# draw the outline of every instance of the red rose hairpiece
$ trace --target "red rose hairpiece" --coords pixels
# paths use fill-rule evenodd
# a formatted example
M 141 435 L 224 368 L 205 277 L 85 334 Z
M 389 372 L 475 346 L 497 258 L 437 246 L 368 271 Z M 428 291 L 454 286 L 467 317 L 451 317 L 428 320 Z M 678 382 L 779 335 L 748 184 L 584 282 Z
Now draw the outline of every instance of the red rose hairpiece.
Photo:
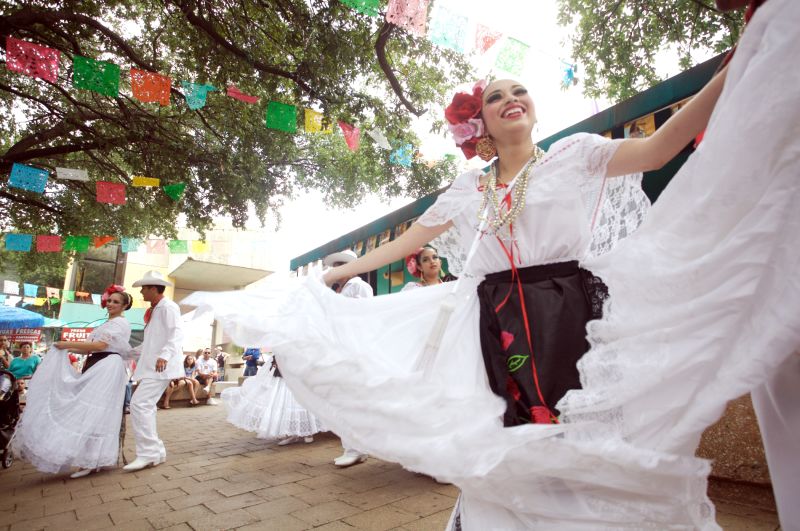
M 111 295 L 115 293 L 125 293 L 125 288 L 120 285 L 114 285 L 112 284 L 105 290 L 101 296 L 101 308 L 107 308 L 107 302 Z
M 424 249 L 422 246 L 415 251 L 411 254 L 410 254 L 405 258 L 406 268 L 410 275 L 421 278 L 422 272 L 417 260 L 417 258 Z
M 481 116 L 482 106 L 482 95 L 486 85 L 486 80 L 480 80 L 473 87 L 472 94 L 461 92 L 455 94 L 450 104 L 445 110 L 445 117 L 448 122 L 448 126 L 456 144 L 462 151 L 467 159 L 471 159 L 478 154 L 476 147 L 479 141 L 487 136 L 485 125 Z

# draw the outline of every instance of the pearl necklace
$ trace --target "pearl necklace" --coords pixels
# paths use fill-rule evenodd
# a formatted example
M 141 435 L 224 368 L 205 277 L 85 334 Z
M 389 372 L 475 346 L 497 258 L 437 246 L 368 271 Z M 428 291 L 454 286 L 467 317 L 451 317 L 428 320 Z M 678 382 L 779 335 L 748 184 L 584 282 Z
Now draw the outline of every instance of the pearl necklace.
M 516 179 L 512 193 L 511 206 L 507 211 L 503 212 L 496 193 L 497 179 L 496 162 L 491 167 L 488 179 L 485 185 L 483 199 L 479 211 L 479 220 L 487 222 L 487 231 L 495 235 L 504 227 L 513 223 L 518 217 L 525 205 L 525 199 L 529 182 L 529 178 L 534 165 L 540 160 L 545 152 L 535 145 L 533 154 Z

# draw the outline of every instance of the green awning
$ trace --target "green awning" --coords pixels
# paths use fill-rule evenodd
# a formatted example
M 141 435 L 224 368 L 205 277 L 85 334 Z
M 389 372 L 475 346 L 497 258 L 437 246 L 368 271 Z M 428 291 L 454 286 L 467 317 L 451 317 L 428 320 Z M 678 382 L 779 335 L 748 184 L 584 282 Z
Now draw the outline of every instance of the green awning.
M 62 301 L 59 319 L 63 324 L 63 327 L 74 328 L 94 328 L 107 321 L 107 311 L 98 305 L 83 303 L 79 303 Z M 124 313 L 131 325 L 133 331 L 144 329 L 144 308 L 132 308 Z

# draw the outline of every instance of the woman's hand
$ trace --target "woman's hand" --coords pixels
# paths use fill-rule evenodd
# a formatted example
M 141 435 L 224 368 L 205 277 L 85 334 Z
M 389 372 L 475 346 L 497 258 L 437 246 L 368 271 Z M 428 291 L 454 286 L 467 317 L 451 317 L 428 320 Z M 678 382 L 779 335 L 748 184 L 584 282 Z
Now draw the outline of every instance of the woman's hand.
M 323 280 L 327 287 L 331 287 L 337 281 L 343 278 L 339 271 L 340 267 L 336 267 L 329 270 L 323 275 Z

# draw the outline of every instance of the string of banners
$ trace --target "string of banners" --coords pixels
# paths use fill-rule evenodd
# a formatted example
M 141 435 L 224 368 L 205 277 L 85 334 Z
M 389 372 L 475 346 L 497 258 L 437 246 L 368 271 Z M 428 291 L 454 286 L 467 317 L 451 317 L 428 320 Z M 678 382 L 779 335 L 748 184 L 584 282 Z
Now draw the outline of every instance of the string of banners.
M 61 51 L 46 46 L 6 36 L 6 67 L 14 72 L 53 83 L 57 83 L 60 65 Z M 122 71 L 120 65 L 73 54 L 73 87 L 80 90 L 86 90 L 110 97 L 119 96 Z M 129 69 L 132 96 L 142 102 L 166 106 L 171 104 L 172 79 L 167 75 L 134 68 Z M 291 134 L 298 133 L 298 108 L 294 105 L 277 101 L 267 101 L 264 122 L 267 128 Z M 425 162 L 419 156 L 415 159 L 413 145 L 397 141 L 395 147 L 379 128 L 373 128 L 366 132 L 378 149 L 392 151 L 390 163 L 410 167 L 413 161 Z M 187 106 L 193 111 L 206 107 L 209 93 L 223 91 L 219 88 L 209 84 L 181 81 L 180 85 Z M 329 134 L 333 132 L 332 122 L 326 125 L 323 113 L 310 108 L 303 108 L 302 127 L 307 134 Z M 21 184 L 24 189 L 40 193 L 47 182 L 48 170 L 30 167 L 14 181 Z M 336 122 L 350 151 L 358 151 L 361 139 L 361 128 L 340 120 Z M 244 93 L 233 84 L 229 84 L 223 92 L 226 96 L 251 105 L 257 104 L 262 98 Z M 57 178 L 88 181 L 88 175 L 81 169 L 60 168 L 56 173 Z M 102 186 L 104 198 L 111 194 L 115 201 L 122 201 L 122 189 L 105 182 Z M 154 178 L 142 177 L 133 186 L 159 186 Z M 163 190 L 169 194 L 169 187 L 178 185 L 165 185 Z
M 70 290 L 62 290 L 58 288 L 28 283 L 21 283 L 9 280 L 4 280 L 2 286 L 2 293 L 0 293 L 0 305 L 15 306 L 22 300 L 23 305 L 44 306 L 58 305 L 61 301 L 91 303 L 97 305 L 101 304 L 101 294 Z
M 471 50 L 481 55 L 485 54 L 496 45 L 500 46 L 495 61 L 496 68 L 517 76 L 521 75 L 525 67 L 526 59 L 531 47 L 521 41 L 480 23 L 470 24 L 469 18 L 444 5 L 440 2 L 436 2 L 430 14 L 430 22 L 428 26 L 428 14 L 431 0 L 389 0 L 385 15 L 385 20 L 420 38 L 426 38 L 434 44 L 464 54 Z M 358 12 L 368 16 L 378 16 L 381 0 L 340 0 L 340 2 Z M 575 75 L 577 65 L 557 58 L 562 67 L 562 89 L 578 83 Z M 552 55 L 543 51 L 547 55 Z
M 3 238 L 6 251 L 19 252 L 44 252 L 42 253 L 69 251 L 84 253 L 93 248 L 97 249 L 111 243 L 118 243 L 122 253 L 138 252 L 143 246 L 148 254 L 205 254 L 211 252 L 211 247 L 208 242 L 201 240 L 145 239 L 125 237 L 117 238 L 109 235 L 99 236 L 64 236 L 49 234 L 38 235 L 19 233 L 6 233 Z

